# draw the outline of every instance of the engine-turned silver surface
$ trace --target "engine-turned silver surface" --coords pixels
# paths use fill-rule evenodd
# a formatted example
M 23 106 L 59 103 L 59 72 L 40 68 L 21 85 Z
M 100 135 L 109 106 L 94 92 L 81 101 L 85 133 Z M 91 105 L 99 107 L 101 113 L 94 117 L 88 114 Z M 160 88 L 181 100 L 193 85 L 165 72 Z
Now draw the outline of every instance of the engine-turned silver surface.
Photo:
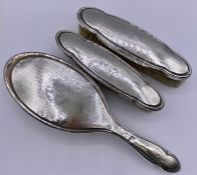
M 91 8 L 81 8 L 78 13 L 78 18 L 82 27 L 95 34 L 96 34 L 97 38 L 110 48 L 116 52 L 122 55 L 128 59 L 142 66 L 149 67 L 163 72 L 169 78 L 177 80 L 181 80 L 187 78 L 191 73 L 191 69 L 188 63 L 180 55 L 175 52 L 168 46 L 152 35 L 137 26 L 117 17 L 107 14 L 99 9 Z
M 155 89 L 142 79 L 141 75 L 133 68 L 125 62 L 121 60 L 118 56 L 98 45 L 90 41 L 84 39 L 78 35 L 74 33 L 66 31 L 59 31 L 56 36 L 56 40 L 59 46 L 63 51 L 66 54 L 72 57 L 75 62 L 79 64 L 82 68 L 92 76 L 108 87 L 134 101 L 139 105 L 144 108 L 153 110 L 157 110 L 163 108 L 163 100 L 159 94 Z
M 50 126 L 67 131 L 80 132 L 103 131 L 109 132 L 119 136 L 133 147 L 149 161 L 161 167 L 165 170 L 170 172 L 174 172 L 180 170 L 180 164 L 177 158 L 159 146 L 140 137 L 126 130 L 117 124 L 113 119 L 110 114 L 102 93 L 98 87 L 89 76 L 67 64 L 58 58 L 53 56 L 42 53 L 33 53 L 24 53 L 14 56 L 6 65 L 4 74 L 5 82 L 10 93 L 23 109 L 37 119 Z
M 91 83 L 79 73 L 68 66 L 56 61 L 45 58 L 32 56 L 34 57 L 29 57 L 21 61 L 13 68 L 11 77 L 14 90 L 19 99 L 32 111 L 37 114 L 46 121 L 58 123 L 65 127 L 78 128 L 79 125 L 84 126 L 84 129 L 90 127 L 95 128 L 99 128 L 98 124 L 102 124 L 106 125 L 105 121 L 105 117 L 109 115 L 104 104 L 100 96 L 97 91 Z M 90 121 L 91 127 L 89 124 Z

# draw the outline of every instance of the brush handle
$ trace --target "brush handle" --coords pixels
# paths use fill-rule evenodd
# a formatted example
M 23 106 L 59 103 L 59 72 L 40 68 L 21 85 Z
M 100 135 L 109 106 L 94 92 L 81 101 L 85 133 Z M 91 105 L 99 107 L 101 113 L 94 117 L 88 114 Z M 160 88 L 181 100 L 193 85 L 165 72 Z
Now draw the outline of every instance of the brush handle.
M 171 154 L 167 151 L 161 147 L 156 144 L 155 144 L 136 135 L 124 129 L 119 126 L 112 128 L 112 131 L 117 135 L 127 142 L 134 148 L 142 155 L 148 160 L 154 164 L 158 165 L 166 171 L 171 172 L 176 172 L 180 170 L 180 165 L 179 161 L 175 156 Z

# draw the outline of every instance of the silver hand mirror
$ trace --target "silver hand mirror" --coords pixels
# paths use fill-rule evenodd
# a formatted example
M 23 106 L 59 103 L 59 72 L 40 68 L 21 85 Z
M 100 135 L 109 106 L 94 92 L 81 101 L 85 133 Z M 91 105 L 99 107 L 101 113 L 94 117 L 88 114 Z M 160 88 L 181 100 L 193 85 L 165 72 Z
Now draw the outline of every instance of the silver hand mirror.
M 23 53 L 13 57 L 6 65 L 4 74 L 5 78 L 5 82 L 10 93 L 23 109 L 35 118 L 44 123 L 52 127 L 66 131 L 75 132 L 87 132 L 100 131 L 112 133 L 118 136 L 127 142 L 148 160 L 153 163 L 161 167 L 165 170 L 171 172 L 175 172 L 180 169 L 180 165 L 178 159 L 167 151 L 153 143 L 143 139 L 119 126 L 114 120 L 111 115 L 108 108 L 102 93 L 92 79 L 87 75 L 79 70 L 64 62 L 60 59 L 56 57 L 42 53 Z

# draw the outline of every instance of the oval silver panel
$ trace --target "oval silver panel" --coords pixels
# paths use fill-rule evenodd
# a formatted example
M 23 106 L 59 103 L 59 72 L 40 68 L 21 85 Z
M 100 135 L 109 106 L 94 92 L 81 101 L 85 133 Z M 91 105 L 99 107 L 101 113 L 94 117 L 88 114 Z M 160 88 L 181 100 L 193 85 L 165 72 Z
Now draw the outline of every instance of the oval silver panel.
M 57 43 L 64 53 L 71 57 L 76 63 L 93 77 L 106 86 L 131 100 L 136 102 L 140 106 L 147 109 L 152 110 L 158 110 L 162 108 L 164 104 L 163 99 L 155 89 L 146 82 L 143 79 L 139 73 L 133 68 L 125 62 L 123 61 L 117 56 L 106 49 L 90 41 L 85 40 L 77 34 L 71 32 L 65 31 L 61 31 L 57 33 L 56 38 Z
M 92 33 L 94 33 L 99 40 L 108 47 L 129 60 L 141 66 L 146 67 L 162 72 L 167 77 L 174 80 L 183 80 L 189 77 L 191 73 L 191 68 L 184 58 L 154 36 L 137 26 L 117 17 L 108 14 L 98 9 L 94 8 L 83 8 L 78 11 L 78 17 L 81 27 Z

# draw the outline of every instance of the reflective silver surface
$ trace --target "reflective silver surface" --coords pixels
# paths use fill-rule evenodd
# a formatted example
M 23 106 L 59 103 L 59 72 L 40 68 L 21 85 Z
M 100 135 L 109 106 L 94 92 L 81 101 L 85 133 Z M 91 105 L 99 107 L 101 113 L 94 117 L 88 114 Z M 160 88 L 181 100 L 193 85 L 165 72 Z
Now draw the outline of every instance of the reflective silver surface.
M 9 91 L 15 100 L 19 103 L 21 107 L 34 117 L 39 120 L 48 125 L 55 128 L 67 131 L 78 132 L 105 131 L 117 135 L 127 142 L 146 158 L 153 163 L 161 167 L 165 170 L 171 172 L 177 172 L 180 168 L 180 164 L 177 158 L 160 147 L 148 141 L 141 138 L 119 126 L 112 118 L 103 96 L 103 95 L 95 83 L 87 75 L 64 62 L 60 59 L 56 57 L 42 53 L 32 53 L 23 53 L 15 56 L 6 64 L 4 74 L 5 82 Z
M 163 100 L 157 91 L 151 86 L 146 82 L 145 82 L 137 71 L 114 54 L 106 49 L 92 42 L 86 40 L 81 37 L 77 34 L 71 32 L 65 31 L 59 31 L 56 36 L 56 40 L 58 45 L 63 51 L 63 52 L 69 56 L 80 66 L 93 77 L 111 89 L 120 94 L 135 102 L 140 106 L 147 109 L 152 110 L 158 110 L 162 108 L 164 104 Z
M 132 61 L 139 65 L 157 70 L 163 72 L 165 76 L 175 80 L 182 80 L 190 76 L 191 72 L 191 68 L 184 58 L 174 51 L 168 46 L 152 35 L 137 26 L 117 17 L 108 14 L 98 9 L 92 8 L 83 8 L 78 11 L 78 17 L 81 27 L 96 35 L 98 39 L 111 49 L 120 54 L 131 61 Z

